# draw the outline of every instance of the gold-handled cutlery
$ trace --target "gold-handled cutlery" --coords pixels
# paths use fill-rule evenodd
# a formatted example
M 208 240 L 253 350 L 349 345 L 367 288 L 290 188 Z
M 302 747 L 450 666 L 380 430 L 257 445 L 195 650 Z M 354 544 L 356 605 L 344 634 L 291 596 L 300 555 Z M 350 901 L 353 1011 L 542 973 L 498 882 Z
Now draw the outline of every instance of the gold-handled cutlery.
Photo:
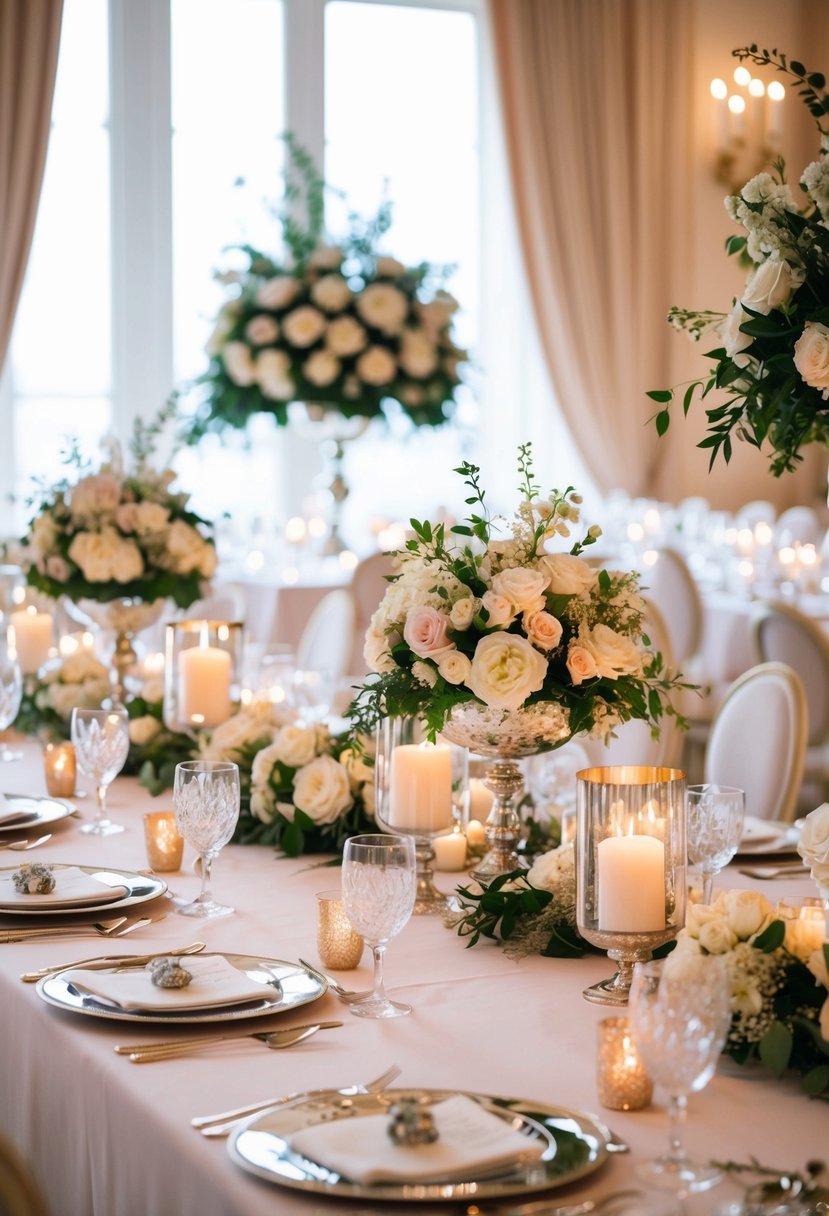
M 138 929 L 162 919 L 164 917 L 141 917 L 130 923 L 125 915 L 111 920 L 92 922 L 85 922 L 69 925 L 45 927 L 21 926 L 20 928 L 0 931 L 0 944 L 37 940 L 91 936 L 122 937 Z
M 20 840 L 8 842 L 0 842 L 0 848 L 4 848 L 16 851 L 27 851 L 35 848 L 47 842 L 52 838 L 52 834 L 48 833 L 37 838 L 30 840 L 26 838 Z
M 312 975 L 319 980 L 325 982 L 335 997 L 344 1003 L 359 1003 L 372 995 L 371 989 L 361 991 L 347 989 L 333 977 L 323 972 L 305 960 L 298 959 L 299 964 Z
M 260 1032 L 237 1035 L 219 1036 L 132 1045 L 118 1045 L 114 1049 L 117 1054 L 126 1055 L 134 1063 L 152 1062 L 169 1059 L 198 1052 L 203 1048 L 224 1043 L 251 1040 L 262 1041 L 269 1049 L 278 1050 L 302 1041 L 321 1030 L 341 1027 L 343 1022 L 321 1022 L 267 1032 Z
M 46 976 L 71 968 L 83 968 L 91 970 L 104 970 L 112 968 L 121 968 L 143 966 L 159 957 L 176 957 L 201 953 L 206 947 L 205 942 L 195 942 L 183 947 L 141 955 L 122 955 L 100 956 L 50 965 L 33 971 L 22 973 L 19 978 L 23 983 L 33 983 Z

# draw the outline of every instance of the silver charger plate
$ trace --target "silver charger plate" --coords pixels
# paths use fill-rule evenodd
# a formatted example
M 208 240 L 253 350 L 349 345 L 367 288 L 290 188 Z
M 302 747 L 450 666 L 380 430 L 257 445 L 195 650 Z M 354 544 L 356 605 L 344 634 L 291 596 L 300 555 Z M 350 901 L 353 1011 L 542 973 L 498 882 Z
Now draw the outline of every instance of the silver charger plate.
M 84 902 L 69 906 L 47 905 L 39 908 L 29 905 L 0 903 L 0 916 L 47 916 L 60 917 L 99 911 L 109 911 L 129 907 L 157 898 L 166 892 L 168 884 L 155 876 L 124 870 L 68 863 L 47 863 L 56 871 L 68 868 L 79 869 L 109 886 L 126 888 L 127 894 L 114 899 L 103 900 L 99 903 Z M 13 873 L 18 867 L 0 867 L 0 873 Z
M 288 1139 L 292 1133 L 309 1126 L 339 1118 L 358 1118 L 387 1113 L 391 1105 L 403 1099 L 412 1099 L 432 1105 L 456 1095 L 456 1091 L 429 1089 L 404 1089 L 346 1098 L 335 1090 L 256 1115 L 230 1134 L 228 1152 L 235 1165 L 260 1178 L 285 1187 L 343 1198 L 368 1199 L 397 1202 L 473 1201 L 546 1191 L 577 1180 L 599 1168 L 607 1158 L 607 1140 L 604 1128 L 588 1113 L 536 1101 L 474 1093 L 464 1094 L 511 1123 L 516 1130 L 545 1145 L 541 1158 L 507 1167 L 498 1173 L 452 1181 L 365 1184 L 357 1183 L 291 1150 Z
M 0 823 L 0 833 L 19 833 L 61 820 L 74 814 L 76 808 L 70 803 L 58 798 L 14 794 L 0 795 L 0 812 L 4 815 L 19 812 L 21 817 L 12 823 Z
M 264 993 L 260 1002 L 252 1001 L 230 1005 L 163 1011 L 122 1010 L 98 1000 L 95 996 L 77 989 L 65 977 L 66 971 L 59 972 L 38 981 L 36 991 L 43 1000 L 55 1007 L 84 1015 L 118 1021 L 179 1025 L 191 1023 L 230 1022 L 280 1013 L 315 1001 L 327 991 L 327 983 L 310 973 L 298 964 L 256 955 L 216 952 L 210 952 L 224 958 L 254 982 L 261 982 Z

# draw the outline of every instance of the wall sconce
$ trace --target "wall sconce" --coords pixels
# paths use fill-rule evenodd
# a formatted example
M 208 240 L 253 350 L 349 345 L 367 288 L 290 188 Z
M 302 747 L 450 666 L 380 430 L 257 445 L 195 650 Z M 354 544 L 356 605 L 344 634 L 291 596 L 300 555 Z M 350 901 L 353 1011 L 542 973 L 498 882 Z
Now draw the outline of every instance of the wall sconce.
M 782 103 L 785 96 L 785 87 L 777 80 L 767 86 L 757 77 L 752 77 L 746 66 L 740 65 L 734 70 L 732 91 L 724 80 L 718 77 L 711 81 L 710 92 L 714 102 L 716 121 L 715 179 L 726 185 L 730 193 L 736 193 L 745 182 L 768 166 L 779 153 L 783 127 Z

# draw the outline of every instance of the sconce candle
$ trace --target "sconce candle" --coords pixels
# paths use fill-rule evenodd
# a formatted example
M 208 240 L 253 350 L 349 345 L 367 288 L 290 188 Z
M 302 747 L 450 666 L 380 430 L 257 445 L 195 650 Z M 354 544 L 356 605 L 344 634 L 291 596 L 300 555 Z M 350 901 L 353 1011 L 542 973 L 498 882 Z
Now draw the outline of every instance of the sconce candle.
M 66 798 L 74 796 L 76 784 L 76 756 L 74 746 L 68 742 L 47 744 L 44 749 L 44 772 L 47 791 L 50 796 Z

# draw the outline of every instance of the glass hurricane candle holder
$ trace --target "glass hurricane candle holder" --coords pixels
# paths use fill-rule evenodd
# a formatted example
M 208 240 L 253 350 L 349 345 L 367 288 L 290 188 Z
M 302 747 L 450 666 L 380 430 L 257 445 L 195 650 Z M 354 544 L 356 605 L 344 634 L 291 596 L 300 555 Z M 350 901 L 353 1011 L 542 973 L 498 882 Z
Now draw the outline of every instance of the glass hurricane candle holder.
M 468 785 L 467 750 L 442 741 L 433 744 L 423 739 L 419 724 L 414 718 L 387 718 L 378 727 L 375 765 L 376 799 L 375 817 L 379 827 L 387 833 L 413 837 L 415 846 L 417 883 L 414 914 L 441 913 L 447 910 L 450 898 L 439 891 L 433 883 L 434 839 L 452 831 L 454 826 L 464 826 Z
M 634 963 L 651 959 L 653 950 L 676 936 L 684 924 L 686 892 L 686 798 L 685 773 L 676 769 L 647 766 L 611 766 L 582 769 L 577 775 L 576 912 L 578 930 L 585 939 L 605 950 L 619 968 L 614 976 L 586 989 L 583 996 L 594 1003 L 613 1005 L 627 1004 Z
M 240 704 L 243 648 L 243 623 L 195 619 L 169 623 L 166 629 L 164 700 L 164 721 L 169 729 L 184 732 L 215 728 L 238 710 Z
M 56 652 L 55 607 L 54 601 L 30 588 L 17 585 L 11 591 L 11 606 L 6 618 L 9 629 L 9 642 L 13 647 L 23 676 L 35 675 Z
M 75 793 L 77 768 L 75 748 L 71 742 L 57 742 L 45 744 L 43 756 L 45 781 L 48 794 L 53 797 L 62 798 L 72 797 Z

